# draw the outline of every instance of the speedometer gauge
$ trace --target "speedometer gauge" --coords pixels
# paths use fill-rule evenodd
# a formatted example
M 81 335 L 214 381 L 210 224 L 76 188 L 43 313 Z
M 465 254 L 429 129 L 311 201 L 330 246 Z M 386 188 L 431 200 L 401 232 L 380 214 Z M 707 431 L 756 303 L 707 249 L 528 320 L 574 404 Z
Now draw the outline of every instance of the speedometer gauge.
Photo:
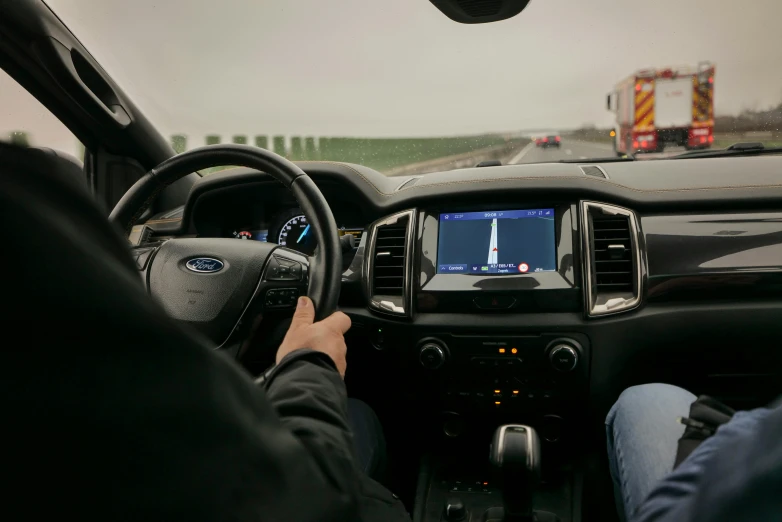
M 304 215 L 297 215 L 285 221 L 280 230 L 278 240 L 278 244 L 298 251 L 306 255 L 312 255 L 317 245 L 316 240 L 307 219 Z

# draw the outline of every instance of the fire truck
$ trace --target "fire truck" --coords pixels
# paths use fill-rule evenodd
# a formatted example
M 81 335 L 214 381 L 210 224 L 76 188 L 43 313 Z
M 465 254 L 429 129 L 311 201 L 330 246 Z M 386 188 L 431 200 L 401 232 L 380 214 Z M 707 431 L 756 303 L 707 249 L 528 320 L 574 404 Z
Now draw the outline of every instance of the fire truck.
M 660 152 L 668 145 L 684 147 L 688 149 L 708 148 L 712 144 L 714 120 L 713 111 L 714 66 L 709 62 L 701 62 L 694 68 L 688 66 L 640 70 L 618 83 L 607 97 L 607 109 L 615 113 L 616 117 L 613 133 L 615 151 L 620 155 L 642 152 Z

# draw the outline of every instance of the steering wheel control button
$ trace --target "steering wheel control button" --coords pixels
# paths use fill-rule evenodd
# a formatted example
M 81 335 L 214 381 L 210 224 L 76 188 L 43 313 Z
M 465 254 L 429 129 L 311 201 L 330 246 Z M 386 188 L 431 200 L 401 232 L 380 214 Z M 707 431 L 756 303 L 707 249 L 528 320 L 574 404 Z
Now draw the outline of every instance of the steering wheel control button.
M 579 358 L 578 351 L 570 345 L 565 343 L 558 343 L 549 351 L 549 359 L 552 366 L 555 370 L 562 372 L 569 372 L 575 369 L 578 363 Z
M 266 292 L 265 299 L 265 308 L 291 308 L 296 305 L 299 295 L 299 290 L 296 288 L 279 288 L 277 289 L 271 289 Z
M 279 271 L 280 265 L 276 257 L 273 256 L 269 261 L 266 268 L 266 280 L 277 280 L 279 277 Z
M 431 341 L 422 345 L 419 351 L 419 360 L 422 366 L 427 369 L 434 370 L 438 369 L 446 362 L 446 353 L 444 348 L 439 344 Z
M 474 298 L 473 303 L 477 308 L 485 310 L 500 310 L 512 308 L 516 303 L 516 299 L 510 296 L 502 295 L 488 295 L 484 296 L 479 296 Z
M 300 264 L 296 263 L 294 265 L 290 267 L 290 272 L 291 276 L 297 280 L 301 280 L 302 276 L 302 268 Z
M 302 265 L 298 262 L 275 256 L 272 257 L 267 266 L 266 273 L 266 280 L 273 281 L 301 281 L 303 273 Z

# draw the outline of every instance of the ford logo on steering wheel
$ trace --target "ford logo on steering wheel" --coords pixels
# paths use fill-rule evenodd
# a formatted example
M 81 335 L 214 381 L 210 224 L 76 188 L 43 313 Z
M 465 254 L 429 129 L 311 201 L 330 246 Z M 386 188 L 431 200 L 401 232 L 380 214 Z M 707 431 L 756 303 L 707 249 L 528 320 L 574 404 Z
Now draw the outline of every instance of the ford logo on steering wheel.
M 200 273 L 210 273 L 217 272 L 223 269 L 224 265 L 222 261 L 212 258 L 201 257 L 190 259 L 185 266 L 189 270 Z

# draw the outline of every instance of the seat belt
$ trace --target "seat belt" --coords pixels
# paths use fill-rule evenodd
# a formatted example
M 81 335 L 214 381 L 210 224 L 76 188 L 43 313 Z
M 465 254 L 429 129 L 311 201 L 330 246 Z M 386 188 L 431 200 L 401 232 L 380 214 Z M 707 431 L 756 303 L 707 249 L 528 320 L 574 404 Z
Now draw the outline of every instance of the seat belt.
M 705 440 L 713 435 L 719 426 L 728 422 L 735 413 L 734 409 L 711 397 L 702 394 L 690 406 L 689 417 L 678 417 L 678 422 L 685 425 L 685 432 L 678 441 L 678 445 L 674 468 L 675 469 Z

